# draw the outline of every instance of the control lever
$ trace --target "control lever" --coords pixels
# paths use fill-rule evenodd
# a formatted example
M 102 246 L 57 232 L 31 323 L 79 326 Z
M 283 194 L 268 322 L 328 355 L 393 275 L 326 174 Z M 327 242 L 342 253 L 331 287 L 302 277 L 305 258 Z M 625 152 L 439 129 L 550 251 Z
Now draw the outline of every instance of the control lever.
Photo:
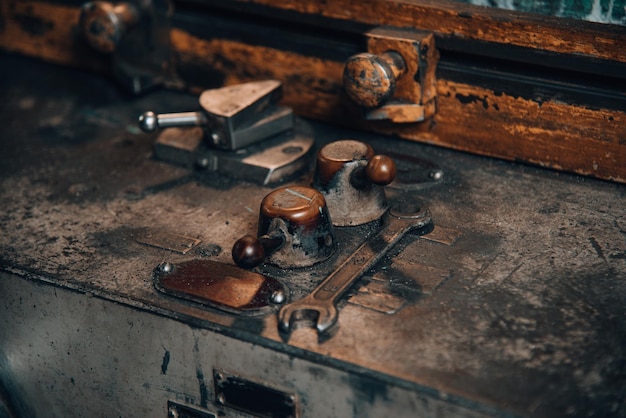
M 426 228 L 431 222 L 430 213 L 426 208 L 422 208 L 413 213 L 403 213 L 392 209 L 386 216 L 385 224 L 377 234 L 365 242 L 311 293 L 302 299 L 291 303 L 282 307 L 278 314 L 278 323 L 280 331 L 289 333 L 300 324 L 311 325 L 316 328 L 319 334 L 326 333 L 336 324 L 338 317 L 338 311 L 336 305 L 342 295 L 367 271 L 371 268 L 404 236 L 411 231 L 420 229 L 427 233 Z
M 390 184 L 395 179 L 396 171 L 396 164 L 390 157 L 382 155 L 375 155 L 371 146 L 362 142 L 353 140 L 343 140 L 330 143 L 318 151 L 315 181 L 315 185 L 322 193 L 326 199 L 335 226 L 352 226 L 364 224 L 379 219 L 384 214 L 388 207 L 383 186 Z
M 232 250 L 232 256 L 235 263 L 241 268 L 253 268 L 266 260 L 270 262 L 285 268 L 310 266 L 326 259 L 332 254 L 335 248 L 335 240 L 333 228 L 323 195 L 315 189 L 301 186 L 291 186 L 278 189 L 265 196 L 260 206 L 258 233 L 258 238 L 248 235 L 243 237 L 236 242 Z
M 204 91 L 198 99 L 202 110 L 193 112 L 162 114 L 158 115 L 151 111 L 146 112 L 139 117 L 139 126 L 145 132 L 153 132 L 159 129 L 174 127 L 188 127 L 198 126 L 204 128 L 207 137 L 212 145 L 218 148 L 228 150 L 235 150 L 245 147 L 293 128 L 294 124 L 293 111 L 289 108 L 276 106 L 282 94 L 280 81 L 274 80 L 263 80 Z

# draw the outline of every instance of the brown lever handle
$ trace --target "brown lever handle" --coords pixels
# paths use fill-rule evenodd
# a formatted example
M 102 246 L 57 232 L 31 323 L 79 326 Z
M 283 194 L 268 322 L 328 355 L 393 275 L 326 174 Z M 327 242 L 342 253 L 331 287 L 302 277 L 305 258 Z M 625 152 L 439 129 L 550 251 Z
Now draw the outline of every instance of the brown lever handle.
M 242 268 L 249 269 L 256 267 L 274 252 L 283 246 L 285 242 L 284 236 L 278 234 L 271 236 L 265 235 L 257 238 L 251 235 L 247 235 L 239 239 L 234 245 L 232 249 L 232 257 L 236 265 Z
M 306 267 L 327 259 L 335 249 L 335 239 L 331 221 L 323 195 L 313 188 L 301 186 L 288 186 L 277 189 L 265 196 L 260 205 L 258 237 L 247 235 L 238 240 L 233 247 L 232 256 L 235 263 L 241 268 L 252 268 L 266 261 L 284 268 L 297 267 Z
M 397 171 L 396 163 L 390 157 L 383 155 L 376 155 L 368 161 L 366 166 L 356 169 L 352 174 L 350 181 L 353 187 L 360 189 L 368 188 L 370 184 L 375 184 L 379 186 L 385 186 L 391 183 L 395 178 Z

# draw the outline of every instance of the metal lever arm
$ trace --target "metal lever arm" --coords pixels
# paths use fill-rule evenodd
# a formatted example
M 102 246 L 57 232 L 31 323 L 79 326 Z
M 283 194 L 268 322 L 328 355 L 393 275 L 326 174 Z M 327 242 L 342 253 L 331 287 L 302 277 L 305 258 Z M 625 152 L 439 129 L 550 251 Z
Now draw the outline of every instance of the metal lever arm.
M 147 111 L 139 117 L 139 126 L 141 130 L 148 133 L 153 132 L 159 129 L 174 127 L 203 126 L 207 125 L 207 120 L 202 111 L 161 114 L 158 115 L 151 111 Z

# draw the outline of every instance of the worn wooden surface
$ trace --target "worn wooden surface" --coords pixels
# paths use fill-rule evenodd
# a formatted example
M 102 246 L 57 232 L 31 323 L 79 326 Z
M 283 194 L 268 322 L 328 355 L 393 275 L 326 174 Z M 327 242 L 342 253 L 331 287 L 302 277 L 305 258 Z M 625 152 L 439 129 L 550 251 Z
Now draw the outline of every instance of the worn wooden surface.
M 0 381 L 16 383 L 25 405 L 40 412 L 37 416 L 114 416 L 165 417 L 168 398 L 213 409 L 215 394 L 210 371 L 220 369 L 289 389 L 304 398 L 302 417 L 330 417 L 499 416 L 559 417 L 568 416 L 625 416 L 626 349 L 626 186 L 470 155 L 366 133 L 314 124 L 317 146 L 339 138 L 357 138 L 370 144 L 377 153 L 397 153 L 408 158 L 398 165 L 403 187 L 387 189 L 389 202 L 420 202 L 429 208 L 439 235 L 436 241 L 407 236 L 357 286 L 370 303 L 351 298 L 340 306 L 338 333 L 322 342 L 312 329 L 298 329 L 286 343 L 279 334 L 276 314 L 253 318 L 226 313 L 161 294 L 153 285 L 153 268 L 165 261 L 176 265 L 193 260 L 211 260 L 232 265 L 230 249 L 238 238 L 257 229 L 259 204 L 269 188 L 173 166 L 151 157 L 155 136 L 142 133 L 136 128 L 136 116 L 149 107 L 159 111 L 198 104 L 195 96 L 164 91 L 129 99 L 104 78 L 19 57 L 1 56 L 0 62 L 9 75 L 0 79 L 3 111 L 0 118 L 0 272 L 0 301 Z M 349 256 L 376 226 L 337 228 L 338 254 L 310 269 L 285 270 L 265 265 L 260 271 L 286 283 L 292 300 L 301 298 Z M 181 235 L 202 241 L 185 254 L 141 243 L 163 233 Z M 218 333 L 253 347 L 240 356 Z M 353 379 L 341 381 L 322 371 L 332 369 L 352 374 Z M 393 394 L 396 387 L 415 394 L 414 401 Z M 161 361 L 165 351 L 172 352 L 167 375 Z M 311 184 L 312 172 L 295 181 L 297 185 Z M 435 182 L 429 174 L 436 167 L 444 176 Z M 282 363 L 267 360 L 271 352 L 281 354 Z M 314 364 L 306 369 L 297 367 L 304 360 Z M 310 376 L 315 385 L 304 385 L 301 380 Z M 346 396 L 340 388 L 353 387 Z
M 213 87 L 273 77 L 284 82 L 284 104 L 292 106 L 299 115 L 365 130 L 398 135 L 404 138 L 510 160 L 521 161 L 626 183 L 626 115 L 624 111 L 595 106 L 565 103 L 557 97 L 537 100 L 508 92 L 439 77 L 437 82 L 438 108 L 436 116 L 425 123 L 396 125 L 364 121 L 359 110 L 347 99 L 342 86 L 343 60 L 295 51 L 238 40 L 201 36 L 179 28 L 171 31 L 173 58 L 179 75 L 193 87 Z M 425 23 L 420 10 L 431 16 L 438 7 L 429 3 L 371 1 L 351 4 L 340 0 L 321 11 L 314 3 L 280 2 L 265 0 L 266 4 L 313 14 L 319 13 L 333 17 L 375 23 L 385 23 L 385 17 L 396 16 L 395 24 L 425 27 L 437 24 L 440 31 L 487 40 L 494 38 L 529 47 L 550 49 L 611 59 L 624 60 L 624 51 L 615 44 L 624 43 L 624 34 L 611 27 L 605 32 L 598 32 L 596 25 L 584 24 L 571 29 L 566 40 L 556 37 L 554 30 L 565 36 L 563 25 L 541 29 L 537 27 L 543 18 L 534 17 L 524 24 L 517 14 L 494 10 L 485 16 L 445 17 L 456 8 L 442 7 L 440 18 Z M 90 50 L 77 34 L 78 8 L 57 4 L 9 1 L 0 4 L 4 24 L 0 30 L 0 48 L 41 58 L 65 65 L 77 66 L 103 72 L 109 71 L 109 61 Z M 474 20 L 481 33 L 469 33 L 469 28 L 458 23 Z M 479 19 L 492 19 L 483 25 Z

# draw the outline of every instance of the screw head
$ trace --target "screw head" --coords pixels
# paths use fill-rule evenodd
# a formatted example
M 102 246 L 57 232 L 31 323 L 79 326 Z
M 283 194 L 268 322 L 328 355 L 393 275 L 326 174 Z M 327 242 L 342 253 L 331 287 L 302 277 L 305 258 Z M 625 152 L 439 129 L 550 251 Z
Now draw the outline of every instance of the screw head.
M 284 303 L 286 299 L 285 294 L 283 290 L 278 290 L 274 292 L 273 292 L 270 298 L 271 302 L 275 304 L 280 304 Z
M 210 161 L 208 157 L 200 157 L 196 162 L 197 166 L 204 169 L 208 168 L 210 164 Z
M 225 405 L 226 403 L 226 399 L 224 394 L 223 393 L 219 393 L 216 398 L 217 402 L 222 405 Z
M 163 262 L 157 266 L 157 271 L 160 273 L 165 274 L 169 273 L 173 271 L 173 266 L 171 263 L 167 262 Z
M 429 177 L 433 179 L 434 180 L 438 181 L 442 179 L 444 174 L 442 170 L 438 169 L 429 173 Z
M 221 135 L 218 133 L 217 132 L 213 132 L 211 135 L 211 139 L 214 145 L 219 145 L 222 141 Z

